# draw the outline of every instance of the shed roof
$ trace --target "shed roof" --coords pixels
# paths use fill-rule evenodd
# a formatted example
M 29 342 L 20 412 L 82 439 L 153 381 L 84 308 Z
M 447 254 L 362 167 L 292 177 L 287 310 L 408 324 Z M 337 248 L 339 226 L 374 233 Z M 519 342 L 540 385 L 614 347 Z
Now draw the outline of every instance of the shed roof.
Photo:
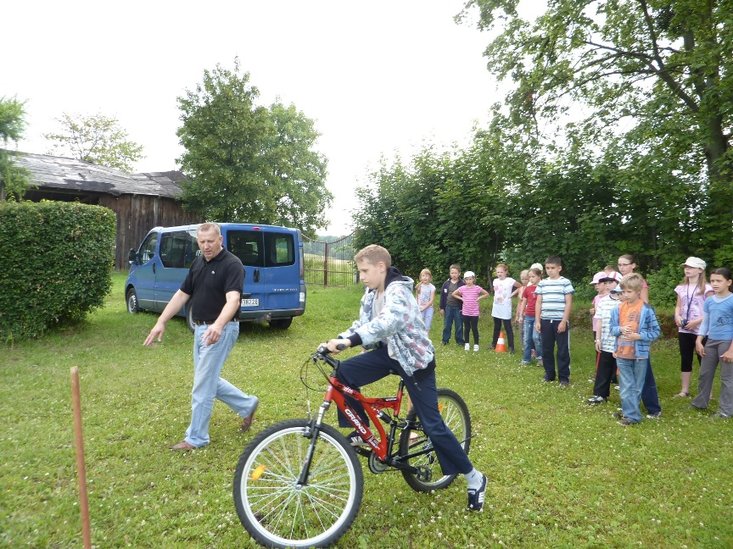
M 13 156 L 16 164 L 27 169 L 31 173 L 31 182 L 39 188 L 61 190 L 73 192 L 94 192 L 108 194 L 115 196 L 130 194 L 158 196 L 172 198 L 180 197 L 182 190 L 180 184 L 185 178 L 181 171 L 152 172 L 133 174 L 129 174 L 117 169 L 101 166 L 70 158 L 22 152 L 9 151 Z

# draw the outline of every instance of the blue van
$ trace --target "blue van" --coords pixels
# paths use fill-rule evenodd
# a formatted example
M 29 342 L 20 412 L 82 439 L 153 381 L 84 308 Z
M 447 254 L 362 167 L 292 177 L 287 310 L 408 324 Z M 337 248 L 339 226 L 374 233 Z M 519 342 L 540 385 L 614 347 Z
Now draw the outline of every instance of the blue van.
M 245 277 L 241 303 L 240 321 L 267 321 L 272 328 L 289 328 L 293 318 L 305 313 L 306 291 L 304 280 L 303 244 L 298 230 L 275 226 L 235 223 L 220 223 L 224 247 L 239 257 L 244 265 Z M 128 312 L 149 311 L 161 312 L 181 285 L 192 262 L 199 253 L 196 237 L 198 224 L 172 227 L 158 227 L 151 229 L 137 249 L 131 249 L 129 255 L 130 270 L 125 285 L 125 295 Z M 193 319 L 189 307 L 184 307 L 178 314 L 186 317 L 189 327 L 193 330 Z

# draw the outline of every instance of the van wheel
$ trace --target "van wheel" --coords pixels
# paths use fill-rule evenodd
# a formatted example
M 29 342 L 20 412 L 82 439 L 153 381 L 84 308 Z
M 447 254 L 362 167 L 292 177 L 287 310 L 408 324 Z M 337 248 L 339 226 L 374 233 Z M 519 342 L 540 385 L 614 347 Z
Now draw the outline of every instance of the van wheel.
M 195 331 L 195 326 L 193 317 L 192 312 L 192 307 L 188 306 L 186 312 L 186 321 L 190 331 L 193 332 Z
M 269 320 L 269 324 L 271 328 L 280 329 L 285 329 L 289 328 L 292 322 L 292 317 L 288 318 L 276 319 Z
M 130 288 L 126 294 L 126 305 L 128 313 L 136 313 L 140 311 L 138 299 L 134 288 Z

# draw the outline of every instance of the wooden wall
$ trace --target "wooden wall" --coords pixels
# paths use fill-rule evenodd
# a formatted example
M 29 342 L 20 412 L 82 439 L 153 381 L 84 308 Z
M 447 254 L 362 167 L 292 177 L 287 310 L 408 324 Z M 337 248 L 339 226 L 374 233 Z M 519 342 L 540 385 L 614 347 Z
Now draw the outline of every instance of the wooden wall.
M 170 226 L 202 222 L 199 217 L 183 211 L 179 202 L 173 199 L 147 195 L 123 195 L 118 197 L 104 195 L 99 198 L 98 205 L 110 208 L 116 213 L 117 221 L 117 232 L 115 256 L 115 268 L 123 270 L 128 268 L 128 255 L 131 248 L 137 248 L 148 231 L 155 226 Z

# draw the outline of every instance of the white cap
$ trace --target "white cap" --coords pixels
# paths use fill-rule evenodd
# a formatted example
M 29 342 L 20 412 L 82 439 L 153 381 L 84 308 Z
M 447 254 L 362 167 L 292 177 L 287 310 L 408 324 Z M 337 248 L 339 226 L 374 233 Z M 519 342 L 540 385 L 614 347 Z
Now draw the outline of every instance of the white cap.
M 532 269 L 538 269 L 541 273 L 543 270 L 543 265 L 540 263 L 534 263 L 529 267 Z
M 601 280 L 601 279 L 609 277 L 608 276 L 604 271 L 600 271 L 595 274 L 590 284 L 598 284 Z
M 706 266 L 706 262 L 698 257 L 691 256 L 687 258 L 683 265 L 684 266 L 701 269 L 705 270 Z
M 469 270 L 467 271 L 465 271 L 463 278 L 468 278 L 470 277 L 475 278 L 476 276 L 474 272 Z

